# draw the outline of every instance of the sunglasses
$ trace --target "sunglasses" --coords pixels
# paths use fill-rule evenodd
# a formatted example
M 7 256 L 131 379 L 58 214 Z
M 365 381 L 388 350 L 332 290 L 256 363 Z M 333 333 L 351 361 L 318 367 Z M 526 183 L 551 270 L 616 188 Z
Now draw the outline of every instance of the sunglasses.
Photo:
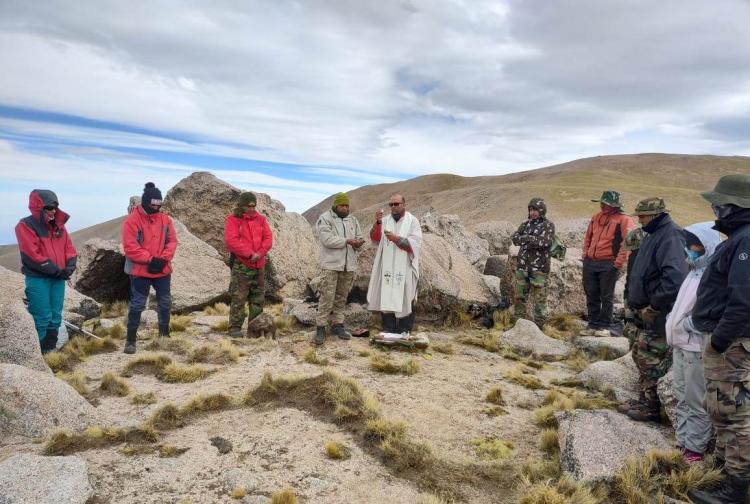
M 711 207 L 716 217 L 720 219 L 725 218 L 733 212 L 735 206 L 731 204 L 726 204 L 724 205 L 715 205 Z
M 391 202 L 387 204 L 391 207 L 394 207 L 402 205 L 403 204 L 399 202 L 399 203 L 398 203 Z
M 51 205 L 43 206 L 44 210 L 51 211 L 55 210 L 58 208 L 55 206 Z
M 248 208 L 255 208 L 256 206 L 256 204 L 246 204 L 248 205 L 243 205 L 243 207 Z

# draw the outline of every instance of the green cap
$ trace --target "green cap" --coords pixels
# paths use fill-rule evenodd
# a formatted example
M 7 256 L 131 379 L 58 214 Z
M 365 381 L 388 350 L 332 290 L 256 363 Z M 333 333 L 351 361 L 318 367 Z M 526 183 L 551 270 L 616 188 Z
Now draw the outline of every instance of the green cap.
M 655 197 L 651 197 L 639 201 L 635 208 L 634 215 L 638 216 L 641 215 L 656 215 L 669 212 L 663 198 Z
M 709 191 L 701 193 L 702 197 L 709 201 L 714 206 L 732 204 L 742 208 L 750 208 L 750 175 L 744 174 L 733 174 L 721 177 L 717 183 L 713 191 Z
M 333 208 L 334 208 L 340 205 L 350 205 L 350 199 L 348 195 L 344 192 L 340 192 L 335 195 L 334 194 Z
M 608 190 L 603 192 L 601 198 L 597 200 L 590 200 L 593 202 L 599 202 L 612 207 L 621 208 L 622 204 L 620 201 L 620 193 L 616 191 L 612 190 Z
M 623 247 L 628 251 L 632 251 L 636 250 L 640 248 L 641 242 L 644 236 L 644 232 L 642 228 L 638 227 L 631 230 L 626 236 L 623 243 Z
M 239 206 L 241 207 L 252 203 L 257 204 L 257 200 L 255 195 L 251 192 L 244 192 L 240 194 L 239 199 Z

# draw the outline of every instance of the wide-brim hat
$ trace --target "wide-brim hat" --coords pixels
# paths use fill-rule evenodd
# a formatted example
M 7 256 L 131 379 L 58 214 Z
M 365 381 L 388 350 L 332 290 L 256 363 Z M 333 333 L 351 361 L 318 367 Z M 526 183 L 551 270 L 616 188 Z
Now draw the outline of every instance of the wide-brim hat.
M 622 204 L 620 201 L 620 194 L 616 191 L 608 190 L 603 192 L 600 199 L 593 199 L 590 201 L 601 203 L 613 207 L 618 208 L 622 208 Z
M 721 177 L 717 183 L 713 191 L 701 192 L 701 196 L 708 201 L 714 206 L 732 204 L 742 208 L 750 208 L 750 175 L 744 174 L 734 174 Z

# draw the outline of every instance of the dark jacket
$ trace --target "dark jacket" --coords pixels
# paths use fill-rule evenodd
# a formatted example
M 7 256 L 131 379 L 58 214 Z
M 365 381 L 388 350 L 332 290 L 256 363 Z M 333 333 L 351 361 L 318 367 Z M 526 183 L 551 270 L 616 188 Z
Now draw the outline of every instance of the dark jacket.
M 711 343 L 718 351 L 725 351 L 736 338 L 750 338 L 750 216 L 747 216 L 747 222 L 733 231 L 730 237 L 717 248 L 703 275 L 697 291 L 697 299 L 692 314 L 693 323 L 697 329 L 706 332 L 712 331 Z
M 654 309 L 665 314 L 671 310 L 682 283 L 688 272 L 688 266 L 686 260 L 684 237 L 680 229 L 672 220 L 668 214 L 663 214 L 643 228 L 648 234 L 644 237 L 628 278 L 628 306 L 632 309 L 641 309 L 650 306 Z
M 64 226 L 70 216 L 58 208 L 54 219 L 48 222 L 45 217 L 43 209 L 45 205 L 57 204 L 57 197 L 54 192 L 47 190 L 33 190 L 29 196 L 29 208 L 32 214 L 24 218 L 17 224 L 15 230 L 22 262 L 22 273 L 27 276 L 60 278 L 68 279 L 76 268 L 77 252 Z
M 520 245 L 517 261 L 517 268 L 528 272 L 539 271 L 546 273 L 550 272 L 550 247 L 554 241 L 555 227 L 553 223 L 546 219 L 546 206 L 541 199 L 536 198 L 531 201 L 529 206 L 540 211 L 541 216 L 537 219 L 530 219 L 523 222 L 512 236 L 513 245 Z

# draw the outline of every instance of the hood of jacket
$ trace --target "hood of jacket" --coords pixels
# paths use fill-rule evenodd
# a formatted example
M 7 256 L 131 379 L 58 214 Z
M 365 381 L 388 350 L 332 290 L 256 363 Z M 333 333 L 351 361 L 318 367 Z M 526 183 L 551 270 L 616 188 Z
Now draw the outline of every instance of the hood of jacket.
M 35 189 L 30 192 L 29 197 L 29 202 L 28 207 L 33 218 L 40 224 L 45 225 L 47 221 L 45 220 L 43 207 L 49 205 L 57 205 L 57 210 L 54 221 L 54 224 L 59 227 L 65 224 L 69 218 L 68 214 L 60 209 L 58 199 L 55 193 L 51 190 Z
M 532 198 L 529 203 L 527 207 L 539 211 L 541 218 L 546 218 L 547 208 L 546 204 L 542 198 Z
M 706 252 L 697 259 L 694 263 L 690 264 L 691 268 L 691 272 L 694 272 L 700 275 L 707 265 L 711 257 L 718 246 L 721 242 L 721 237 L 719 232 L 714 229 L 714 221 L 709 221 L 692 224 L 684 229 L 690 232 L 698 238 Z

